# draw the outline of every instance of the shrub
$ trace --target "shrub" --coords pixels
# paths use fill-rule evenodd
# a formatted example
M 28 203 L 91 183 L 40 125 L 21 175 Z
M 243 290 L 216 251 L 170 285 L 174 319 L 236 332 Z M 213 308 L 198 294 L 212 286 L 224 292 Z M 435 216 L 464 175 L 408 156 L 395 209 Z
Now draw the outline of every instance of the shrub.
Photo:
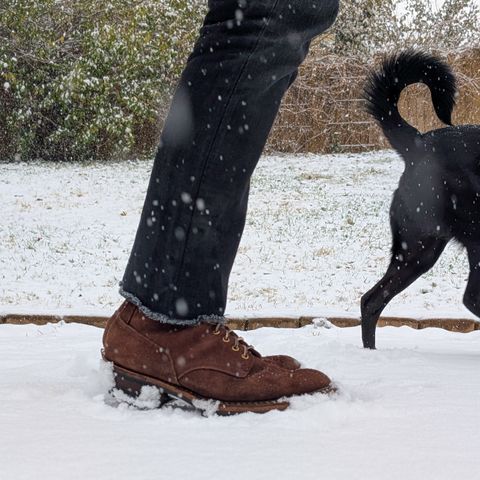
M 103 2 L 95 0 L 3 0 L 0 13 L 0 159 L 18 156 L 27 159 L 41 158 L 57 160 L 102 159 L 151 153 L 157 141 L 158 113 L 170 93 L 193 42 L 204 12 L 202 0 L 114 0 Z
M 479 45 L 478 31 L 480 27 L 479 8 L 475 0 L 445 0 L 439 8 L 434 8 L 432 0 L 407 0 L 400 2 L 393 0 L 342 0 L 340 13 L 334 28 L 334 52 L 343 55 L 372 55 L 377 52 L 386 52 L 401 48 L 411 47 L 449 51 Z

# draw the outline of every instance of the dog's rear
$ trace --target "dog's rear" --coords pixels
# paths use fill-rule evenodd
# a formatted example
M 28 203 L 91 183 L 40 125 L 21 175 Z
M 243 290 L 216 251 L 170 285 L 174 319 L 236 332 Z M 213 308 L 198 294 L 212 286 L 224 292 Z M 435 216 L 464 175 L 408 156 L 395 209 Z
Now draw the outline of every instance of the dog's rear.
M 401 117 L 398 108 L 398 103 L 402 90 L 409 85 L 420 82 L 426 84 L 430 89 L 435 110 L 440 120 L 446 124 L 451 126 L 451 114 L 455 104 L 456 88 L 455 78 L 450 69 L 447 65 L 435 58 L 422 52 L 408 50 L 385 60 L 380 70 L 371 74 L 367 82 L 364 95 L 367 102 L 367 111 L 376 119 L 390 143 L 406 160 L 410 155 L 411 151 L 421 144 L 421 134 Z
M 467 247 L 470 264 L 470 276 L 464 298 L 465 305 L 476 314 L 480 315 L 480 126 L 452 126 L 422 134 L 403 119 L 397 109 L 401 91 L 408 85 L 419 82 L 425 83 L 431 91 L 433 105 L 440 120 L 450 126 L 456 94 L 455 77 L 448 66 L 436 57 L 420 52 L 406 51 L 385 60 L 381 69 L 370 76 L 365 91 L 368 112 L 376 119 L 387 139 L 405 161 L 405 170 L 394 194 L 390 212 L 390 218 L 393 241 L 391 262 L 385 275 L 373 288 L 362 297 L 362 330 L 364 347 L 375 348 L 375 328 L 379 315 L 391 299 L 432 267 L 450 239 L 455 238 Z

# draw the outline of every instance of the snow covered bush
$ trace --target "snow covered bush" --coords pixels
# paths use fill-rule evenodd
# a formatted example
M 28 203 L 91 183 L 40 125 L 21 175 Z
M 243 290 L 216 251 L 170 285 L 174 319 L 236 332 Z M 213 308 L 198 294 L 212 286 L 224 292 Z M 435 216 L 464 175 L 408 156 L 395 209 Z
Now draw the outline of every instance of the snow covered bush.
M 202 0 L 113 0 L 102 2 L 95 0 L 2 0 L 0 7 L 0 158 L 40 158 L 57 160 L 117 158 L 128 155 L 150 154 L 157 141 L 158 113 L 170 93 L 193 42 L 206 6 Z
M 0 160 L 16 158 L 65 160 L 76 159 L 105 159 L 152 155 L 172 90 L 195 38 L 206 8 L 206 0 L 108 0 L 104 2 L 93 0 L 0 0 Z M 432 0 L 341 0 L 341 11 L 334 28 L 314 43 L 310 57 L 317 65 L 307 63 L 283 104 L 281 116 L 269 144 L 270 150 L 295 151 L 356 148 L 358 141 L 353 141 L 351 132 L 367 120 L 352 116 L 351 110 L 360 111 L 359 91 L 365 75 L 365 68 L 377 54 L 412 46 L 449 52 L 463 48 L 479 46 L 479 11 L 474 0 L 446 0 L 434 9 Z M 337 93 L 342 97 L 337 106 L 327 100 L 322 108 L 319 104 L 324 99 L 334 98 Z M 349 62 L 361 66 L 355 72 L 344 68 Z M 320 127 L 330 129 L 335 138 L 322 134 Z M 338 112 L 336 125 L 332 125 L 332 110 Z M 279 124 L 288 127 L 290 134 L 278 129 Z M 345 112 L 345 95 L 349 103 L 349 113 Z M 326 71 L 331 72 L 332 78 L 324 75 Z M 323 68 L 325 62 L 334 67 Z M 476 92 L 473 103 L 478 104 Z M 297 133 L 303 129 L 302 138 Z
M 334 28 L 334 48 L 337 53 L 344 55 L 369 55 L 379 52 L 387 52 L 400 48 L 411 47 L 449 51 L 456 50 L 460 48 L 478 46 L 480 42 L 478 34 L 480 23 L 479 9 L 476 0 L 447 0 L 439 3 L 439 7 L 431 0 L 407 0 L 400 2 L 393 0 L 342 0 L 340 13 Z

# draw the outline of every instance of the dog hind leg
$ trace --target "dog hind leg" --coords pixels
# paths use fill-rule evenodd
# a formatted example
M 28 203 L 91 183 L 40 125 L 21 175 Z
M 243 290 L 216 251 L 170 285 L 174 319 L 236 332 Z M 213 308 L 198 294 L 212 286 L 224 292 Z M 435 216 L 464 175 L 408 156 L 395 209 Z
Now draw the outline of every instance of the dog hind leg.
M 463 301 L 464 305 L 473 313 L 480 318 L 480 244 L 467 245 L 468 260 L 469 258 L 470 271 L 466 289 L 464 294 Z
M 396 236 L 393 243 L 391 261 L 386 273 L 383 277 L 375 286 L 362 296 L 361 303 L 362 329 L 362 337 L 364 348 L 375 349 L 375 330 L 378 319 L 382 311 L 391 300 L 423 274 L 432 268 L 445 248 L 448 240 L 429 237 L 406 243 Z

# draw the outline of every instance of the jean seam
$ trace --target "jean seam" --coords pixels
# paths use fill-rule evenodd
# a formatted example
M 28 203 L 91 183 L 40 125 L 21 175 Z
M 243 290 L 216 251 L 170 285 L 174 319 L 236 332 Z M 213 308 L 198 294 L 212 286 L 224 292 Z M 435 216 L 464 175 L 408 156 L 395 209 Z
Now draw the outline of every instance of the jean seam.
M 176 275 L 173 284 L 176 285 L 180 279 L 180 275 L 184 265 L 187 249 L 191 235 L 192 225 L 195 214 L 195 201 L 198 199 L 207 168 L 209 163 L 217 141 L 220 129 L 224 122 L 233 96 L 237 89 L 239 83 L 250 61 L 259 48 L 260 42 L 271 20 L 273 12 L 279 3 L 280 0 L 275 0 L 269 12 L 269 17 L 258 36 L 256 43 L 254 47 L 242 66 L 237 78 L 226 103 L 222 116 L 214 135 L 210 146 L 201 172 L 199 184 L 197 190 L 193 199 L 194 207 L 190 216 L 188 227 L 186 234 L 184 246 L 181 259 L 179 264 L 178 271 Z M 170 293 L 170 300 L 173 294 L 174 293 Z

